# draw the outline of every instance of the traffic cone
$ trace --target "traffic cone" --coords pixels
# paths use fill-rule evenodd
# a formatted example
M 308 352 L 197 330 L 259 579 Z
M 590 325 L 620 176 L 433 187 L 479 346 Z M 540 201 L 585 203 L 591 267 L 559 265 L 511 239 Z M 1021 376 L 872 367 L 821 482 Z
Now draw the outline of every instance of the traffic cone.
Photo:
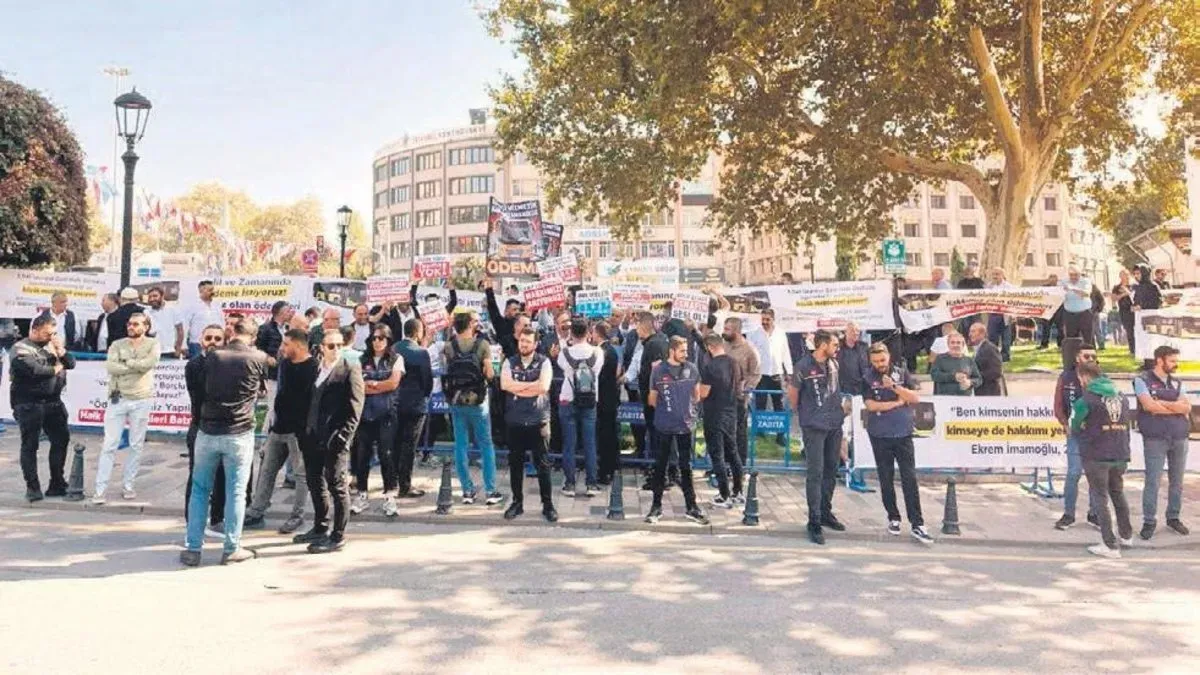
M 956 493 L 956 480 L 952 477 L 947 479 L 947 489 L 945 503 L 943 522 L 941 532 L 946 535 L 961 535 L 958 518 L 958 511 Z
M 85 445 L 77 443 L 74 447 L 74 452 L 71 472 L 66 494 L 64 498 L 65 501 L 77 502 L 84 500 L 84 459 Z
M 610 520 L 623 520 L 625 516 L 623 504 L 623 479 L 622 472 L 618 469 L 613 475 L 610 490 L 610 499 L 606 518 Z
M 443 461 L 441 481 L 438 494 L 435 513 L 438 515 L 447 515 L 451 512 L 452 502 L 451 471 L 451 461 Z
M 759 506 L 757 494 L 758 471 L 751 471 L 746 493 L 744 516 L 742 521 L 743 525 L 751 526 L 755 526 L 759 525 Z

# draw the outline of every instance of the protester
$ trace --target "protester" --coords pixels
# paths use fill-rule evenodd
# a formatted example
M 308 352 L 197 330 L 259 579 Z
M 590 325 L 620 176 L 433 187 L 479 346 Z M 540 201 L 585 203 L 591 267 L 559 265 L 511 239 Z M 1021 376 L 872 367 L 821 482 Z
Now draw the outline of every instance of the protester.
M 484 280 L 484 290 L 489 319 L 495 330 L 498 343 L 502 348 L 506 358 L 513 356 L 516 352 L 516 343 L 517 335 L 515 322 L 520 309 L 520 301 L 513 297 L 508 298 L 505 303 L 503 313 L 499 308 L 493 288 L 493 282 L 490 278 Z
M 1108 558 L 1120 558 L 1121 554 L 1109 509 L 1110 500 L 1115 511 L 1120 545 L 1131 546 L 1133 533 L 1129 509 L 1123 490 L 1123 479 L 1130 457 L 1129 431 L 1131 416 L 1127 399 L 1119 393 L 1111 380 L 1104 376 L 1095 362 L 1081 362 L 1076 369 L 1084 394 L 1072 405 L 1071 432 L 1079 436 L 1079 448 L 1089 486 L 1090 501 L 1096 511 L 1102 536 L 1102 543 L 1088 548 L 1089 553 Z
M 1134 324 L 1133 295 L 1130 285 L 1130 276 L 1127 270 L 1122 269 L 1119 274 L 1119 282 L 1112 290 L 1112 300 L 1116 304 L 1121 325 L 1124 329 L 1130 354 L 1135 354 Z
M 419 319 L 412 318 L 404 323 L 404 338 L 394 347 L 404 373 L 396 393 L 395 404 L 397 417 L 395 442 L 393 456 L 397 481 L 397 497 L 409 499 L 423 497 L 425 490 L 413 488 L 411 482 L 416 450 L 419 444 L 428 419 L 427 409 L 433 386 L 433 378 L 430 353 L 421 345 L 425 338 L 424 325 Z
M 1063 304 L 1063 325 L 1065 338 L 1080 337 L 1084 344 L 1095 344 L 1093 307 L 1091 298 L 1092 284 L 1091 280 L 1081 275 L 1078 268 L 1073 265 L 1068 268 L 1068 278 L 1059 283 L 1065 294 Z
M 742 391 L 737 403 L 737 427 L 735 431 L 735 439 L 737 450 L 743 466 L 748 466 L 748 412 L 749 392 L 761 387 L 761 377 L 760 360 L 758 354 L 742 333 L 742 321 L 735 317 L 727 318 L 723 327 L 723 336 L 727 343 L 726 352 L 732 360 L 736 362 L 742 374 L 742 380 L 738 390 Z
M 1003 362 L 999 349 L 988 339 L 987 330 L 983 324 L 977 323 L 970 327 L 969 338 L 971 347 L 974 352 L 974 360 L 982 381 L 975 391 L 976 396 L 1003 396 L 1007 394 L 1006 382 L 1003 371 Z
M 932 545 L 933 539 L 924 528 L 916 470 L 913 437 L 915 426 L 914 408 L 920 402 L 919 385 L 913 376 L 901 366 L 892 364 L 890 353 L 883 344 L 872 345 L 869 353 L 870 367 L 864 375 L 862 394 L 865 410 L 864 421 L 875 459 L 883 505 L 888 519 L 888 533 L 899 536 L 901 529 L 901 522 L 894 488 L 894 470 L 898 467 L 904 496 L 906 513 L 911 527 L 911 536 L 920 543 Z
M 946 277 L 945 270 L 940 267 L 934 267 L 931 271 L 931 285 L 934 290 L 950 290 L 953 288 L 950 282 Z
M 845 531 L 845 526 L 835 516 L 832 510 L 832 501 L 837 479 L 837 470 L 841 454 L 842 428 L 845 414 L 840 391 L 838 365 L 836 355 L 838 343 L 828 331 L 818 330 L 813 335 L 813 351 L 797 363 L 791 395 L 793 407 L 797 410 L 806 460 L 806 496 L 808 512 L 808 535 L 813 543 L 820 545 L 825 543 L 823 528 L 827 527 L 835 531 Z
M 64 292 L 54 292 L 51 296 L 51 307 L 44 311 L 42 315 L 48 315 L 55 320 L 55 332 L 59 339 L 69 351 L 78 347 L 79 341 L 79 323 L 74 312 L 67 308 L 68 298 Z
M 1062 517 L 1054 524 L 1057 530 L 1066 530 L 1075 523 L 1075 513 L 1078 496 L 1078 484 L 1083 472 L 1083 467 L 1079 446 L 1079 435 L 1071 432 L 1070 416 L 1075 404 L 1083 396 L 1083 385 L 1080 381 L 1077 370 L 1079 365 L 1086 363 L 1095 363 L 1097 359 L 1096 351 L 1089 345 L 1074 347 L 1076 340 L 1065 343 L 1077 351 L 1072 359 L 1067 359 L 1071 364 L 1070 368 L 1064 370 L 1057 379 L 1054 397 L 1054 410 L 1055 416 L 1064 429 L 1066 436 L 1067 470 L 1063 488 L 1064 511 Z M 1095 507 L 1089 496 L 1089 504 L 1087 512 L 1087 522 L 1097 526 L 1099 522 L 1096 516 Z
M 940 356 L 933 363 L 930 369 L 930 376 L 934 384 L 934 395 L 973 396 L 976 390 L 982 383 L 982 377 L 974 359 L 965 353 L 965 341 L 960 333 L 950 333 L 947 337 L 947 353 Z
M 978 276 L 976 264 L 968 263 L 955 287 L 957 290 L 981 290 L 985 288 L 984 280 Z M 959 332 L 966 333 L 971 325 L 983 319 L 983 315 L 977 314 L 965 317 L 958 322 L 956 328 Z
M 553 316 L 553 329 L 544 333 L 538 347 L 540 353 L 549 357 L 551 363 L 553 376 L 549 397 L 552 402 L 558 402 L 563 384 L 564 375 L 560 366 L 558 358 L 562 350 L 566 346 L 570 336 L 571 314 L 564 310 Z M 551 452 L 561 452 L 563 447 L 563 436 L 560 417 L 556 411 L 551 417 Z M 550 317 L 550 311 L 544 311 L 544 317 Z
M 260 451 L 261 465 L 254 487 L 251 504 L 247 509 L 243 529 L 261 529 L 265 524 L 265 515 L 270 505 L 279 471 L 287 464 L 298 474 L 304 475 L 302 446 L 307 447 L 311 442 L 304 432 L 318 369 L 317 361 L 308 349 L 308 336 L 303 330 L 289 329 L 276 353 L 280 357 L 274 406 L 275 414 L 269 426 L 267 439 Z M 295 485 L 296 492 L 290 516 L 278 530 L 279 534 L 290 534 L 302 527 L 305 505 L 309 498 L 307 482 L 301 480 Z
M 548 358 L 536 351 L 536 331 L 525 327 L 517 337 L 518 353 L 505 359 L 501 372 L 501 389 L 507 397 L 505 416 L 512 502 L 504 513 L 505 520 L 511 520 L 523 514 L 523 496 L 524 468 L 528 456 L 536 469 L 543 516 L 549 523 L 557 522 L 558 515 L 553 503 L 550 470 L 551 463 L 548 456 L 550 409 L 548 398 L 553 372 Z
M 409 297 L 385 300 L 382 304 L 372 308 L 369 314 L 369 321 L 374 324 L 380 324 L 388 326 L 394 336 L 402 336 L 404 332 L 404 327 L 408 320 L 419 318 L 413 305 L 411 292 Z
M 203 330 L 199 339 L 203 350 L 187 362 L 184 369 L 185 381 L 190 403 L 191 418 L 186 438 L 188 465 L 188 476 L 185 491 L 185 523 L 189 517 L 195 465 L 195 441 L 198 434 L 204 401 L 206 396 L 206 356 L 225 344 L 225 331 L 221 325 L 213 324 Z M 223 466 L 218 465 L 214 477 L 209 512 L 209 525 L 205 530 L 205 536 L 212 538 L 223 538 L 225 498 L 225 475 Z
M 104 438 L 95 478 L 95 488 L 91 503 L 98 506 L 105 503 L 105 492 L 112 472 L 115 454 L 128 424 L 129 453 L 124 464 L 122 497 L 127 500 L 136 499 L 134 482 L 139 468 L 150 416 L 154 402 L 154 372 L 160 358 L 158 341 L 145 336 L 150 323 L 144 314 L 137 313 L 130 316 L 126 337 L 110 344 L 105 365 L 109 376 L 107 395 L 108 403 L 104 417 Z
M 1062 306 L 1060 305 L 1056 310 L 1050 319 L 1037 319 L 1036 322 L 1039 328 L 1040 336 L 1039 349 L 1044 350 L 1048 348 L 1052 328 L 1055 334 L 1056 345 L 1061 348 L 1064 337 L 1062 319 Z M 1057 274 L 1049 274 L 1044 286 L 1056 288 L 1059 286 L 1059 279 Z
M 865 375 L 870 368 L 867 345 L 860 340 L 861 333 L 857 325 L 853 322 L 848 322 L 844 330 L 844 334 L 837 351 L 837 357 L 839 368 L 840 391 L 845 396 L 855 396 L 861 393 Z
M 1095 343 L 1098 351 L 1105 351 L 1107 338 L 1105 305 L 1106 306 L 1105 296 L 1098 286 L 1092 283 L 1090 297 L 1092 316 L 1092 331 L 1096 341 Z
M 186 317 L 189 358 L 197 356 L 201 353 L 201 337 L 206 327 L 215 324 L 221 325 L 224 320 L 219 303 L 213 302 L 214 286 L 212 281 L 206 279 L 198 282 L 198 301 L 190 307 L 186 313 Z
M 353 323 L 340 327 L 338 331 L 342 335 L 343 341 L 343 347 L 341 351 L 342 358 L 352 365 L 360 365 L 363 354 L 363 350 L 356 348 L 353 344 L 356 334 L 356 327 Z
M 651 370 L 647 402 L 655 411 L 653 427 L 658 442 L 652 479 L 653 500 L 646 523 L 657 523 L 662 515 L 662 497 L 666 484 L 667 467 L 673 450 L 675 451 L 679 468 L 679 483 L 685 499 L 685 517 L 702 525 L 710 523 L 708 517 L 698 506 L 694 489 L 691 466 L 693 452 L 692 435 L 699 378 L 696 366 L 687 360 L 687 339 L 677 335 L 669 339 L 667 359 L 656 363 Z
M 1172 288 L 1172 285 L 1167 278 L 1168 270 L 1165 268 L 1158 268 L 1154 270 L 1154 283 L 1160 290 L 1167 290 Z
M 266 355 L 250 346 L 258 329 L 251 319 L 239 319 L 234 327 L 234 339 L 224 348 L 211 352 L 205 359 L 205 400 L 202 408 L 200 427 L 195 443 L 195 462 L 187 528 L 187 549 L 181 553 L 181 562 L 189 567 L 200 564 L 205 518 L 217 465 L 223 466 L 226 474 L 226 493 L 223 564 L 242 562 L 256 557 L 254 552 L 240 546 L 245 510 L 246 491 L 254 452 L 254 407 L 263 390 L 268 368 Z
M 477 494 L 470 472 L 468 457 L 468 442 L 472 436 L 481 455 L 486 506 L 492 506 L 503 502 L 504 496 L 496 490 L 495 473 L 495 452 L 492 440 L 487 396 L 488 382 L 495 377 L 488 343 L 477 335 L 478 319 L 474 312 L 467 311 L 455 315 L 453 325 L 456 336 L 448 341 L 444 348 L 445 371 L 443 386 L 450 408 L 453 427 L 455 464 L 465 504 L 474 504 Z
M 159 353 L 162 358 L 183 358 L 187 351 L 184 321 L 175 308 L 165 303 L 165 293 L 162 287 L 155 286 L 149 289 L 146 294 L 147 306 L 145 310 L 153 336 L 159 344 Z
M 274 303 L 271 308 L 271 318 L 259 327 L 255 340 L 255 347 L 266 354 L 268 358 L 269 374 L 267 382 L 268 399 L 272 408 L 276 392 L 277 378 L 277 368 L 279 364 L 279 352 L 284 340 L 284 336 L 289 329 L 288 320 L 294 312 L 290 305 L 285 301 L 280 300 Z M 270 407 L 267 415 L 271 415 Z
M 372 326 L 369 320 L 369 307 L 364 304 L 357 304 L 353 309 L 353 324 L 354 336 L 351 344 L 353 348 L 359 351 L 363 351 L 366 349 L 368 340 L 372 335 Z
M 619 382 L 622 376 L 620 351 L 612 342 L 612 329 L 608 323 L 601 321 L 594 325 L 592 331 L 593 340 L 602 352 L 602 364 L 598 376 L 598 390 L 596 440 L 598 463 L 598 484 L 604 486 L 611 484 L 613 476 L 620 468 L 620 427 L 616 417 L 620 403 L 620 391 Z
M 588 341 L 589 328 L 586 319 L 576 318 L 571 321 L 568 346 L 561 350 L 557 360 L 560 369 L 563 373 L 563 383 L 559 396 L 557 409 L 563 434 L 562 464 L 564 477 L 562 493 L 576 497 L 576 450 L 581 443 L 585 461 L 586 497 L 592 497 L 599 491 L 596 446 L 596 411 L 598 399 L 598 375 L 603 366 L 604 352 Z
M 394 496 L 398 489 L 398 479 L 395 472 L 396 464 L 391 455 L 395 444 L 397 417 L 395 406 L 396 391 L 404 375 L 404 361 L 393 352 L 391 330 L 385 325 L 376 325 L 361 359 L 361 366 L 364 383 L 365 399 L 358 434 L 354 471 L 356 495 L 352 497 L 350 512 L 356 515 L 369 509 L 368 482 L 372 453 L 378 458 L 383 484 L 383 503 L 381 508 L 385 516 L 394 517 L 398 512 Z
M 145 314 L 144 310 L 137 302 L 139 298 L 139 292 L 129 286 L 120 291 L 119 296 L 120 306 L 107 318 L 108 326 L 108 339 L 110 345 L 118 340 L 127 337 L 128 323 L 131 316 L 136 313 Z
M 341 326 L 341 313 L 336 309 L 331 307 L 325 309 L 321 314 L 321 324 L 309 330 L 310 351 L 318 352 L 322 343 L 323 338 L 326 333 L 340 332 Z
M 108 333 L 108 317 L 119 308 L 119 298 L 117 294 L 111 293 L 105 293 L 101 299 L 102 313 L 94 320 L 89 322 L 85 332 L 84 347 L 86 351 L 94 353 L 106 353 L 109 344 Z
M 649 403 L 651 388 L 652 367 L 655 363 L 667 359 L 669 346 L 667 338 L 656 330 L 654 316 L 647 311 L 639 316 L 636 329 L 641 349 L 641 353 L 638 369 L 638 389 L 644 395 L 643 404 L 644 425 L 646 438 L 644 459 L 654 460 L 659 456 L 658 435 L 655 431 L 655 407 Z M 649 477 L 642 487 L 643 490 L 653 490 L 653 480 Z M 747 349 L 753 350 L 747 344 Z
M 762 311 L 760 316 L 761 328 L 750 332 L 745 338 L 755 349 L 758 356 L 760 375 L 756 388 L 762 390 L 774 390 L 775 394 L 754 394 L 755 406 L 756 410 L 768 410 L 767 403 L 769 399 L 774 411 L 784 411 L 783 398 L 784 384 L 793 373 L 793 361 L 785 333 L 775 327 L 775 313 L 773 309 L 767 308 Z M 777 444 L 782 446 L 787 435 L 781 433 L 776 436 Z
M 1143 526 L 1139 536 L 1148 541 L 1155 533 L 1158 491 L 1165 462 L 1168 472 L 1168 493 L 1166 515 L 1166 526 L 1183 536 L 1191 531 L 1180 519 L 1182 506 L 1184 472 L 1186 471 L 1190 426 L 1191 403 L 1184 391 L 1183 383 L 1173 376 L 1178 367 L 1179 350 L 1168 345 L 1161 345 L 1154 350 L 1154 367 L 1141 372 L 1133 381 L 1134 391 L 1138 402 L 1137 425 L 1143 439 L 1146 472 L 1143 496 Z
M 1160 309 L 1162 304 L 1162 296 L 1159 285 L 1154 282 L 1149 266 L 1141 264 L 1136 267 L 1138 282 L 1134 290 L 1133 305 L 1133 311 L 1151 310 Z
M 704 346 L 710 357 L 701 369 L 698 396 L 703 405 L 703 428 L 706 447 L 718 485 L 718 495 L 711 500 L 715 507 L 729 509 L 738 504 L 744 504 L 744 498 L 742 494 L 743 468 L 735 440 L 739 397 L 744 397 L 744 390 L 740 387 L 745 378 L 740 367 L 726 352 L 726 344 L 722 335 L 710 334 L 704 339 Z M 733 483 L 731 492 L 726 466 L 732 475 Z
M 625 389 L 628 402 L 642 405 L 644 411 L 645 404 L 640 385 L 640 370 L 643 347 L 637 328 L 639 321 L 634 312 L 627 312 L 622 320 L 624 343 L 622 354 L 622 366 L 623 374 L 621 378 Z M 630 424 L 634 442 L 635 456 L 642 459 L 649 457 L 646 445 L 647 429 L 643 419 Z
M 940 326 L 939 330 L 941 335 L 934 339 L 929 347 L 929 366 L 932 370 L 933 365 L 939 357 L 945 354 L 949 351 L 948 339 L 950 335 L 958 332 L 955 324 L 951 323 L 945 323 Z M 971 325 L 967 325 L 968 331 Z
M 20 464 L 26 487 L 26 500 L 32 503 L 42 500 L 44 496 L 56 497 L 65 496 L 67 487 L 64 470 L 70 436 L 66 409 L 61 397 L 67 381 L 66 371 L 75 368 L 75 360 L 57 334 L 55 319 L 46 313 L 32 319 L 28 337 L 17 342 L 13 347 L 10 357 L 10 399 L 14 417 L 18 424 L 20 436 Z M 50 442 L 48 457 L 50 480 L 45 495 L 41 490 L 37 466 L 37 453 L 40 437 L 44 431 Z

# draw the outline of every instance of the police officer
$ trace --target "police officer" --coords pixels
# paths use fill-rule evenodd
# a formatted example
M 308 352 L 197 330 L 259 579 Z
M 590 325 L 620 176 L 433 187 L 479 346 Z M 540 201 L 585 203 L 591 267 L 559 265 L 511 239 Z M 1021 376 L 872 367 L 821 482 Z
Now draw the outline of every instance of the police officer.
M 62 340 L 56 333 L 56 320 L 47 312 L 32 320 L 28 337 L 16 343 L 11 353 L 11 385 L 10 398 L 20 434 L 20 463 L 26 486 L 26 498 L 30 503 L 44 499 L 40 485 L 37 467 L 37 455 L 40 433 L 44 430 L 50 441 L 49 457 L 50 482 L 44 496 L 57 497 L 66 496 L 67 484 L 63 473 L 70 436 L 67 424 L 67 412 L 60 396 L 66 384 L 66 371 L 75 368 L 75 359 L 66 349 Z
M 540 497 L 543 505 L 543 516 L 549 522 L 557 522 L 558 515 L 553 504 L 548 453 L 551 414 L 548 399 L 553 373 L 549 358 L 536 351 L 537 340 L 536 331 L 526 326 L 517 336 L 517 353 L 504 361 L 501 373 L 501 387 L 507 398 L 505 414 L 512 500 L 504 515 L 505 520 L 511 520 L 523 514 L 523 488 L 526 453 L 530 454 L 537 473 Z
M 1079 364 L 1097 361 L 1096 349 L 1088 343 L 1081 346 L 1081 339 L 1073 338 L 1064 342 L 1064 353 L 1077 349 L 1072 367 L 1063 371 L 1057 380 L 1054 401 L 1055 416 L 1066 431 L 1067 435 L 1067 453 L 1068 465 L 1063 489 L 1064 511 L 1062 517 L 1054 524 L 1057 530 L 1066 530 L 1075 523 L 1075 510 L 1078 494 L 1078 484 L 1083 472 L 1082 462 L 1079 451 L 1079 439 L 1070 433 L 1069 419 L 1075 403 L 1082 396 L 1083 387 L 1079 380 L 1077 369 Z M 1087 522 L 1098 526 L 1098 521 L 1091 503 L 1089 490 L 1089 505 L 1087 515 Z
M 866 411 L 865 426 L 870 440 L 879 478 L 882 501 L 888 517 L 888 533 L 899 536 L 901 530 L 894 486 L 894 468 L 899 468 L 907 515 L 911 526 L 911 536 L 920 543 L 932 545 L 933 539 L 924 528 L 915 464 L 915 454 L 913 441 L 914 425 L 914 408 L 919 403 L 918 384 L 914 377 L 900 365 L 893 366 L 886 344 L 876 343 L 868 350 L 869 368 L 863 373 L 862 394 Z
M 1114 531 L 1108 504 L 1111 499 L 1116 516 L 1120 545 L 1132 546 L 1132 529 L 1128 504 L 1123 491 L 1123 476 L 1130 460 L 1129 428 L 1131 417 L 1128 400 L 1117 391 L 1111 380 L 1104 377 L 1095 361 L 1078 364 L 1076 371 L 1083 388 L 1083 394 L 1074 405 L 1071 418 L 1071 432 L 1077 436 L 1085 473 L 1089 484 L 1090 498 L 1097 514 L 1103 542 L 1088 548 L 1089 553 L 1108 558 L 1121 558 L 1121 552 Z
M 838 343 L 829 331 L 819 330 L 813 334 L 813 350 L 798 360 L 789 393 L 793 407 L 797 410 L 806 459 L 806 492 L 808 511 L 808 531 L 810 540 L 819 546 L 825 543 L 823 527 L 837 531 L 845 531 L 845 526 L 832 514 L 832 499 L 835 487 L 841 447 L 844 413 L 839 385 L 838 363 L 836 358 Z
M 1139 535 L 1147 541 L 1152 537 L 1156 528 L 1157 496 L 1165 463 L 1168 471 L 1168 495 L 1166 515 L 1166 525 L 1180 535 L 1189 535 L 1189 529 L 1180 519 L 1183 485 L 1183 475 L 1186 467 L 1189 440 L 1191 404 L 1183 392 L 1182 382 L 1172 377 L 1178 367 L 1178 350 L 1168 345 L 1161 345 L 1154 350 L 1154 366 L 1137 375 L 1133 383 L 1138 402 L 1137 426 L 1143 438 L 1146 472 L 1143 496 L 1143 527 Z

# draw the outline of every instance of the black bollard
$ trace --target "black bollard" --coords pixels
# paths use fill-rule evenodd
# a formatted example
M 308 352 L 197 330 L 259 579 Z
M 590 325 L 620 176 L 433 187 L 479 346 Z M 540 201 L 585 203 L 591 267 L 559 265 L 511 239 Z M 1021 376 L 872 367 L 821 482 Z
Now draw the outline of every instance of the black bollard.
M 623 520 L 625 516 L 623 504 L 623 479 L 622 472 L 619 468 L 613 475 L 610 490 L 610 499 L 606 518 L 610 520 Z
M 74 447 L 74 452 L 70 477 L 68 486 L 64 501 L 78 502 L 84 500 L 84 459 L 85 445 L 77 443 Z
M 947 481 L 947 489 L 945 503 L 943 522 L 941 532 L 946 535 L 961 535 L 958 518 L 958 511 L 956 493 L 956 480 L 951 476 Z
M 452 461 L 444 460 L 442 466 L 442 475 L 437 500 L 435 513 L 438 515 L 446 515 L 451 512 L 452 502 L 451 471 Z
M 759 525 L 759 506 L 757 494 L 758 471 L 751 471 L 746 493 L 746 499 L 744 512 L 744 516 L 742 521 L 743 525 L 751 526 L 755 526 Z

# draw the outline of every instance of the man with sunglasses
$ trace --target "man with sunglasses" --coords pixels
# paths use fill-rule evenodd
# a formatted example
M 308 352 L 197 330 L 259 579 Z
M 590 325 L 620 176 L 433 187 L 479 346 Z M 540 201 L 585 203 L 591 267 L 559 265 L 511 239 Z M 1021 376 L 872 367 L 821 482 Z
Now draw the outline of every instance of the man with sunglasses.
M 154 389 L 154 371 L 160 359 L 159 342 L 146 334 L 150 324 L 147 315 L 135 312 L 128 318 L 127 337 L 115 341 L 109 347 L 105 364 L 109 376 L 108 403 L 104 418 L 104 439 L 95 479 L 95 489 L 91 504 L 100 505 L 105 503 L 105 492 L 113 469 L 114 459 L 123 432 L 128 422 L 129 453 L 124 464 L 122 497 L 127 500 L 136 498 L 134 487 L 153 403 Z
M 205 398 L 205 365 L 208 354 L 223 346 L 225 341 L 225 334 L 223 326 L 219 324 L 210 324 L 202 329 L 195 343 L 201 351 L 190 359 L 184 368 L 185 380 L 191 405 L 191 419 L 186 437 L 188 465 L 188 476 L 185 492 L 185 522 L 189 515 L 195 460 L 195 442 L 199 429 L 202 408 Z M 223 530 L 225 495 L 225 481 L 223 468 L 218 466 L 214 479 L 209 511 L 210 515 L 206 536 L 217 538 L 223 536 L 216 526 L 221 525 Z
M 1092 345 L 1081 343 L 1080 338 L 1069 338 L 1062 343 L 1065 352 L 1076 351 L 1072 367 L 1063 371 L 1057 379 L 1054 397 L 1054 408 L 1055 416 L 1066 432 L 1067 438 L 1066 442 L 1068 465 L 1063 489 L 1064 511 L 1062 516 L 1055 524 L 1056 529 L 1065 530 L 1074 525 L 1079 482 L 1083 472 L 1083 464 L 1080 452 L 1078 434 L 1072 433 L 1069 423 L 1070 416 L 1076 402 L 1082 398 L 1084 390 L 1077 372 L 1078 366 L 1085 363 L 1096 363 L 1098 354 Z M 1089 491 L 1089 504 L 1087 514 L 1087 522 L 1098 527 L 1098 521 Z

